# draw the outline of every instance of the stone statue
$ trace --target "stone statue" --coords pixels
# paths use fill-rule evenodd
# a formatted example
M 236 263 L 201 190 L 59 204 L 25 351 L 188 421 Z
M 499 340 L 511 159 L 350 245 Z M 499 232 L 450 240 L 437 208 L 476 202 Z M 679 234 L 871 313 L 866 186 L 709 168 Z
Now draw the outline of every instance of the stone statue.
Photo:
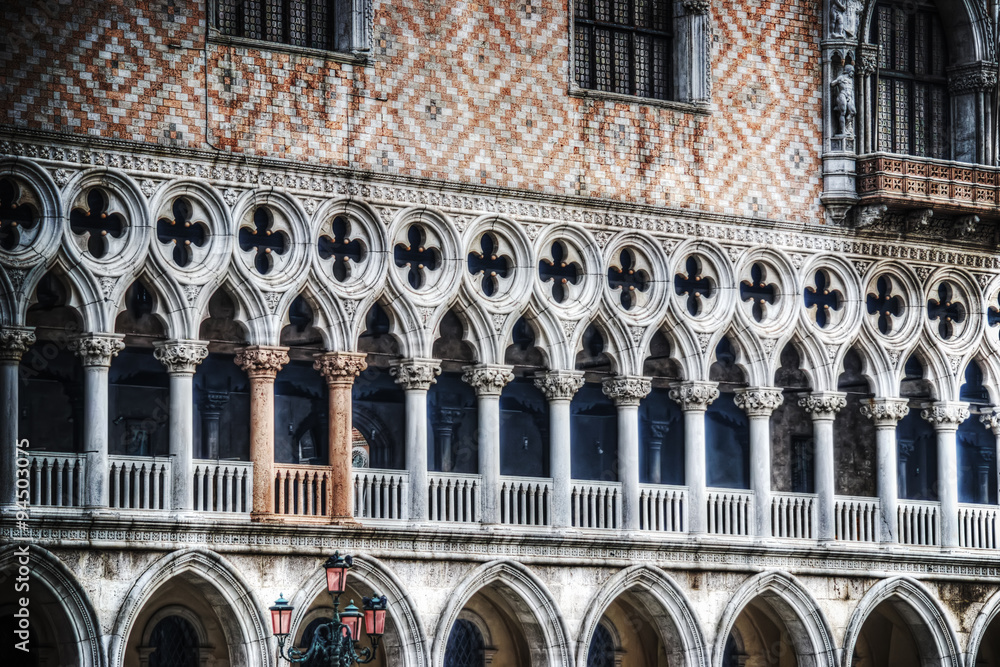
M 833 110 L 839 120 L 838 133 L 847 136 L 854 136 L 854 119 L 856 114 L 854 80 L 854 66 L 849 64 L 844 66 L 839 76 L 835 78 L 831 85 L 831 90 L 833 98 Z
M 856 34 L 858 13 L 862 7 L 860 0 L 830 0 L 831 15 L 830 16 L 830 38 L 854 38 Z

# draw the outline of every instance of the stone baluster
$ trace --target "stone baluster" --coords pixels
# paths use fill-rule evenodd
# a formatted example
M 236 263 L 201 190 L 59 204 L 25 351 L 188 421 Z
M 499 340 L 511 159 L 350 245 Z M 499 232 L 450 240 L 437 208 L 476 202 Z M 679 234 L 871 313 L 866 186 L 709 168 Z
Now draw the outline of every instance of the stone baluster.
M 991 430 L 995 439 L 995 443 L 991 458 L 997 462 L 997 474 L 989 483 L 994 489 L 998 489 L 998 502 L 1000 502 L 1000 488 L 998 488 L 998 479 L 997 475 L 1000 475 L 1000 410 L 995 410 L 980 415 L 980 420 L 986 429 Z M 987 491 L 990 490 L 988 486 Z
M 274 395 L 273 386 L 277 374 L 289 361 L 288 348 L 273 346 L 252 346 L 241 349 L 233 360 L 247 374 L 250 384 L 250 455 L 253 466 L 253 498 L 251 518 L 255 521 L 266 521 L 274 519 L 275 506 L 274 497 Z
M 617 409 L 618 433 L 618 476 L 622 486 L 622 527 L 626 530 L 640 530 L 640 479 L 639 456 L 639 417 L 638 410 L 641 399 L 647 396 L 651 390 L 651 380 L 638 376 L 622 376 L 606 379 L 602 386 L 604 394 L 613 400 Z
M 413 358 L 397 362 L 389 369 L 392 375 L 405 392 L 406 435 L 405 439 L 406 459 L 410 482 L 410 519 L 416 521 L 426 521 L 428 517 L 428 500 L 429 496 L 428 477 L 427 444 L 428 440 L 427 393 L 441 371 L 440 363 L 435 359 Z
M 921 411 L 921 417 L 933 425 L 937 434 L 938 478 L 939 497 L 941 504 L 941 546 L 947 548 L 959 547 L 958 500 L 957 429 L 970 415 L 968 404 L 954 401 L 940 401 Z
M 669 397 L 680 405 L 684 415 L 685 439 L 685 483 L 688 489 L 688 531 L 693 534 L 705 533 L 706 529 L 707 478 L 706 461 L 705 416 L 708 406 L 720 396 L 716 383 L 689 381 L 676 385 L 670 389 Z
M 124 349 L 123 336 L 118 334 L 88 333 L 70 339 L 69 348 L 80 358 L 84 371 L 84 420 L 83 443 L 86 456 L 85 471 L 85 505 L 89 508 L 107 508 L 109 500 L 108 478 L 109 474 L 109 431 L 108 418 L 109 402 L 108 385 L 110 364 L 113 358 Z
M 154 357 L 166 367 L 169 375 L 170 401 L 169 428 L 169 454 L 171 461 L 171 489 L 170 508 L 175 511 L 188 511 L 193 509 L 193 490 L 192 486 L 194 418 L 193 411 L 193 380 L 196 368 L 208 356 L 207 342 L 192 340 L 169 340 L 154 343 Z
M 783 402 L 782 392 L 780 388 L 766 387 L 750 387 L 737 390 L 734 400 L 737 407 L 745 411 L 749 419 L 750 443 L 750 486 L 754 497 L 755 533 L 758 537 L 767 538 L 771 537 L 770 515 L 772 506 L 770 439 L 769 419 L 774 410 Z
M 331 470 L 331 483 L 327 485 L 327 508 L 332 522 L 341 524 L 354 523 L 353 513 L 352 448 L 353 416 L 352 391 L 355 380 L 367 367 L 366 355 L 362 353 L 338 352 L 328 352 L 317 356 L 313 366 L 326 380 L 328 386 L 329 414 L 328 422 L 329 436 L 328 459 Z
M 897 462 L 896 426 L 909 412 L 906 399 L 873 399 L 866 405 L 862 405 L 860 409 L 862 414 L 873 421 L 876 431 L 877 489 L 880 501 L 881 525 L 880 541 L 884 543 L 895 543 L 898 539 L 898 501 L 900 494 L 898 483 L 901 467 L 904 474 L 903 479 L 905 483 L 905 461 Z
M 0 328 L 0 437 L 3 441 L 0 445 L 0 508 L 13 507 L 17 502 L 17 464 L 18 426 L 18 376 L 19 366 L 22 356 L 36 340 L 33 330 L 29 328 L 19 327 Z M 29 447 L 33 444 L 37 446 L 43 443 L 29 443 Z
M 583 372 L 556 370 L 539 373 L 534 378 L 535 385 L 545 396 L 549 403 L 550 423 L 550 468 L 553 484 L 551 503 L 552 525 L 559 528 L 570 527 L 572 523 L 572 482 L 571 429 L 570 404 L 573 397 L 584 384 Z
M 813 418 L 814 440 L 814 468 L 815 492 L 817 496 L 817 537 L 821 540 L 832 540 L 836 539 L 834 518 L 835 512 L 835 481 L 834 420 L 838 412 L 846 406 L 846 394 L 838 392 L 816 392 L 799 400 L 799 406 L 805 409 Z
M 514 377 L 510 367 L 493 365 L 466 366 L 462 379 L 476 390 L 478 409 L 478 453 L 479 471 L 482 478 L 482 523 L 499 523 L 501 518 L 499 510 L 501 445 L 500 428 L 500 397 L 503 389 Z

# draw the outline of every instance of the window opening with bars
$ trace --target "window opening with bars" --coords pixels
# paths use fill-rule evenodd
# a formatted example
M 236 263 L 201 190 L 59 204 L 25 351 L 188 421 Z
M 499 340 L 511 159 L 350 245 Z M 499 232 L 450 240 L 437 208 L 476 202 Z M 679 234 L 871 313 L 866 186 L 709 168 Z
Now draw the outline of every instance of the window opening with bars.
M 216 0 L 216 26 L 223 35 L 234 37 L 259 40 L 298 47 L 328 50 L 345 50 L 348 45 L 340 43 L 338 26 L 350 17 L 341 15 L 347 12 L 338 11 L 337 2 L 329 0 Z

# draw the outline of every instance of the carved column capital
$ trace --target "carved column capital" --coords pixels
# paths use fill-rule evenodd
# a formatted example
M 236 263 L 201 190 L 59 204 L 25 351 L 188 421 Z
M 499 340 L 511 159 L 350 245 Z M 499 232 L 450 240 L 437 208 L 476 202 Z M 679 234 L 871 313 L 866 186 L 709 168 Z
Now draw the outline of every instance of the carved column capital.
M 21 327 L 5 327 L 0 329 L 0 362 L 11 362 L 18 363 L 28 348 L 36 342 L 36 338 L 33 328 Z
M 683 6 L 687 15 L 709 15 L 711 4 L 710 0 L 682 0 Z
M 535 385 L 545 396 L 550 401 L 562 400 L 569 401 L 584 384 L 583 373 L 578 371 L 554 370 L 536 374 L 534 380 Z
M 926 408 L 921 411 L 921 417 L 932 424 L 936 430 L 953 430 L 958 428 L 958 426 L 969 418 L 970 414 L 969 408 L 967 403 L 959 402 L 941 401 L 934 404 L 930 407 Z
M 605 379 L 602 384 L 603 393 L 614 401 L 616 406 L 638 406 L 642 398 L 646 397 L 651 392 L 651 380 L 641 376 L 619 376 Z
M 814 420 L 831 420 L 835 418 L 837 413 L 846 406 L 846 394 L 839 392 L 815 392 L 805 397 L 798 400 L 798 405 L 806 410 Z
M 428 390 L 436 381 L 441 372 L 440 362 L 434 359 L 420 358 L 412 358 L 395 362 L 390 368 L 390 374 L 395 378 L 395 382 L 400 385 L 406 390 Z
M 200 406 L 203 415 L 213 415 L 218 416 L 228 403 L 230 396 L 229 392 L 219 392 L 207 391 L 202 398 Z
M 862 75 L 867 76 L 873 75 L 876 70 L 879 57 L 879 46 L 870 44 L 861 44 L 859 48 L 858 66 L 858 70 Z
M 953 95 L 959 95 L 967 93 L 982 91 L 991 91 L 997 86 L 997 63 L 983 62 L 972 63 L 951 68 L 947 71 L 949 92 Z
M 352 385 L 354 381 L 367 367 L 366 354 L 362 353 L 338 352 L 327 352 L 316 356 L 313 366 L 326 380 L 329 385 Z
M 719 397 L 718 383 L 710 382 L 686 381 L 672 386 L 669 391 L 669 397 L 680 405 L 683 411 L 703 411 Z
M 69 349 L 79 357 L 84 367 L 109 367 L 112 359 L 125 348 L 123 341 L 124 336 L 120 334 L 94 333 L 84 333 L 69 340 Z
M 169 374 L 193 374 L 197 366 L 207 358 L 208 352 L 207 343 L 203 341 L 183 340 L 177 340 L 159 341 L 154 343 L 154 357 L 165 366 Z
M 504 387 L 515 378 L 510 366 L 498 365 L 477 365 L 463 367 L 463 381 L 473 387 L 476 391 L 477 396 L 500 396 Z
M 993 410 L 992 412 L 986 413 L 980 415 L 980 421 L 984 426 L 987 429 L 992 431 L 995 436 L 1000 436 L 1000 410 Z
M 735 404 L 750 417 L 769 417 L 777 407 L 781 405 L 783 401 L 782 389 L 773 387 L 750 387 L 737 390 L 734 400 Z
M 288 348 L 276 346 L 250 346 L 242 349 L 235 355 L 234 362 L 247 374 L 250 379 L 274 379 L 276 375 L 289 361 Z
M 880 399 L 871 399 L 868 403 L 860 407 L 861 414 L 874 422 L 876 427 L 895 427 L 909 412 L 908 401 L 904 399 L 882 398 Z

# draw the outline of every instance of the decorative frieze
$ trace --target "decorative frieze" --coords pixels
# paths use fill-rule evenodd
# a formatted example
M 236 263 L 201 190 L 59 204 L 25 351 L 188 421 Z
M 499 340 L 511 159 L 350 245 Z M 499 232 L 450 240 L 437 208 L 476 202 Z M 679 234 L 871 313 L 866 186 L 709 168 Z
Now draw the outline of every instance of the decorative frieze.
M 909 412 L 908 401 L 904 399 L 871 399 L 868 403 L 861 406 L 860 411 L 863 416 L 873 421 L 876 427 L 895 427 Z
M 545 396 L 550 401 L 564 400 L 569 402 L 584 383 L 583 373 L 576 371 L 550 371 L 536 374 L 534 380 L 535 385 Z
M 289 361 L 288 348 L 273 346 L 252 346 L 241 349 L 235 356 L 234 361 L 251 379 L 273 379 L 276 375 Z
M 680 404 L 681 408 L 686 411 L 693 410 L 703 411 L 719 397 L 719 391 L 716 383 L 708 382 L 684 382 L 672 386 L 669 391 L 669 397 L 674 401 Z
M 395 378 L 395 382 L 407 390 L 428 390 L 436 381 L 441 372 L 440 362 L 434 359 L 412 358 L 399 361 L 390 367 L 390 374 Z
M 602 385 L 603 393 L 614 401 L 616 406 L 638 406 L 642 398 L 646 397 L 651 392 L 651 382 L 648 378 L 637 376 L 623 376 L 605 379 Z
M 170 374 L 193 374 L 199 364 L 204 361 L 208 354 L 207 343 L 202 341 L 186 340 L 169 340 L 154 343 L 154 357 L 164 365 Z
M 366 354 L 362 353 L 340 352 L 328 352 L 317 356 L 313 364 L 313 368 L 318 371 L 330 385 L 339 384 L 353 384 L 355 379 L 367 368 Z
M 91 333 L 85 333 L 70 339 L 68 348 L 80 358 L 83 367 L 110 367 L 111 362 L 125 347 L 123 340 L 124 336 L 119 334 Z
M 0 329 L 0 362 L 20 362 L 23 355 L 36 341 L 36 337 L 33 329 L 24 327 L 5 327 Z
M 782 389 L 770 387 L 751 387 L 738 389 L 734 398 L 734 403 L 750 417 L 769 417 L 777 407 L 781 405 L 783 401 Z
M 514 379 L 511 367 L 498 365 L 465 366 L 462 379 L 476 390 L 477 396 L 499 396 L 506 385 Z

